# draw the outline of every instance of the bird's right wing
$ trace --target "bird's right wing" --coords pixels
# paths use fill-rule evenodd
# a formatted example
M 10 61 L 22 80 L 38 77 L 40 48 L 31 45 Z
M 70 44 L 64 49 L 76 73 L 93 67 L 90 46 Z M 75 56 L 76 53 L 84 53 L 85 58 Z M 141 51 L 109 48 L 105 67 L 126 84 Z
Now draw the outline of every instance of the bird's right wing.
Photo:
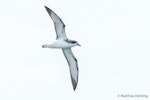
M 62 49 L 62 50 L 64 54 L 64 56 L 65 56 L 69 66 L 70 72 L 72 83 L 74 89 L 75 91 L 78 81 L 78 71 L 79 73 L 78 69 L 78 65 L 77 60 L 73 54 L 71 50 L 71 48 L 65 48 L 67 49 Z
M 62 20 L 61 20 L 59 16 L 57 16 L 57 14 L 53 11 L 47 7 L 45 6 L 46 9 L 48 13 L 52 19 L 54 23 L 55 27 L 56 35 L 57 33 L 57 38 L 55 39 L 67 39 L 67 37 L 65 33 L 65 25 Z

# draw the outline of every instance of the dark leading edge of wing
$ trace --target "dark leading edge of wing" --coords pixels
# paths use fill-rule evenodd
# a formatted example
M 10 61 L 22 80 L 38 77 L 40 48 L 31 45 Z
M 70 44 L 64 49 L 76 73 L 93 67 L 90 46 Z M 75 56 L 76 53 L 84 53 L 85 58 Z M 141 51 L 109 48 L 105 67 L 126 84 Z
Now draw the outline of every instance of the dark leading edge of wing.
M 57 14 L 47 7 L 45 6 L 46 9 L 48 13 L 52 19 L 54 23 L 55 27 L 56 35 L 57 33 L 57 38 L 55 39 L 67 39 L 67 37 L 65 33 L 65 25 L 62 20 L 61 20 L 59 16 L 57 16 Z
M 66 48 L 68 49 L 62 49 L 62 50 L 67 61 L 69 66 L 70 72 L 72 83 L 74 89 L 75 91 L 78 81 L 78 73 L 79 73 L 78 69 L 78 65 L 77 60 L 73 54 L 71 50 L 71 48 Z

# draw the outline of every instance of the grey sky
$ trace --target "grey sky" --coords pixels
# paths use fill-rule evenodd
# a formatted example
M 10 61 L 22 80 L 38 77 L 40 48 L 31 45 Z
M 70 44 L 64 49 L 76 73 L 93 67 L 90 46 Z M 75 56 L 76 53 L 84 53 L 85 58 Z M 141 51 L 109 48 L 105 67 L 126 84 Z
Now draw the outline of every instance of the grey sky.
M 150 72 L 150 16 L 150 0 L 102 0 L 104 1 L 96 0 L 30 0 L 1 0 L 0 3 L 0 46 L 0 100 L 58 100 L 62 99 L 67 100 L 118 100 L 117 94 L 145 94 L 150 96 L 150 78 L 149 80 Z M 58 14 L 66 25 L 66 33 L 68 38 L 77 40 L 82 46 L 73 48 L 73 52 L 78 60 L 79 66 L 79 82 L 76 91 L 73 91 L 70 77 L 68 65 L 61 50 L 47 49 L 40 48 L 42 44 L 49 43 L 53 41 L 56 37 L 53 22 L 45 10 L 44 5 L 48 6 Z

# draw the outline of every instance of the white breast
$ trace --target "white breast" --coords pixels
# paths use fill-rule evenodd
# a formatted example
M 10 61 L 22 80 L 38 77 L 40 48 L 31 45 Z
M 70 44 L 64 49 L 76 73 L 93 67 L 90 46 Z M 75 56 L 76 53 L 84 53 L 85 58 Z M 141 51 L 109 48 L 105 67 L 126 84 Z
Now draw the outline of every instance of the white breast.
M 53 48 L 69 48 L 75 46 L 75 44 L 69 43 L 65 42 L 67 41 L 62 40 L 58 40 L 54 42 L 53 41 L 53 45 L 52 43 Z

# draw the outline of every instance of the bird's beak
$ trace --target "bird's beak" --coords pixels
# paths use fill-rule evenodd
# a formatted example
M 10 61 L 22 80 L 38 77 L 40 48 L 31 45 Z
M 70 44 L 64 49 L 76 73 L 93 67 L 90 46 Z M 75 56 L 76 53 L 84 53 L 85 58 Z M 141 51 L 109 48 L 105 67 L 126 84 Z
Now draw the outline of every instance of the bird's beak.
M 78 44 L 76 45 L 80 46 L 82 45 Z

